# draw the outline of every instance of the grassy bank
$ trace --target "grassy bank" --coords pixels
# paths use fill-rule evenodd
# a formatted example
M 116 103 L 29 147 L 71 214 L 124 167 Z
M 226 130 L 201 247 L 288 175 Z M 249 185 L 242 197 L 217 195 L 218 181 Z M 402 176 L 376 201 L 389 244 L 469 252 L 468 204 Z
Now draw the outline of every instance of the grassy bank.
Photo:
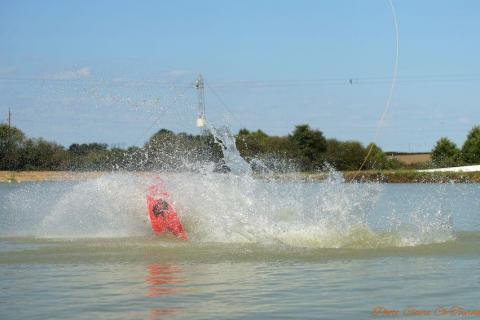
M 412 170 L 378 171 L 371 170 L 369 171 L 362 171 L 358 174 L 354 171 L 346 171 L 341 173 L 347 182 L 371 182 L 394 183 L 480 183 L 480 172 L 467 172 L 463 173 L 459 172 L 419 172 Z M 289 180 L 320 181 L 324 180 L 328 175 L 325 173 L 316 173 L 284 174 L 275 175 L 275 178 Z
M 51 181 L 64 181 L 81 180 L 95 178 L 107 173 L 103 172 L 81 172 L 59 171 L 0 171 L 0 182 L 9 182 L 13 183 L 28 182 Z
M 395 171 L 367 171 L 359 173 L 355 178 L 355 172 L 345 172 L 344 177 L 349 181 L 353 179 L 356 181 L 379 181 L 387 183 L 452 183 L 450 182 L 459 183 L 480 183 L 480 172 L 420 172 L 412 170 L 397 170 Z
M 480 172 L 470 172 L 466 173 L 454 172 L 420 172 L 409 170 L 397 170 L 395 171 L 363 171 L 357 174 L 352 171 L 343 172 L 342 174 L 347 181 L 355 181 L 359 182 L 372 181 L 376 181 L 388 183 L 480 183 Z M 110 172 L 84 172 L 62 171 L 0 171 L 0 182 L 7 183 L 9 182 L 14 183 L 40 181 L 70 181 L 90 179 L 102 176 Z M 278 174 L 276 177 L 281 180 L 284 179 L 288 180 L 293 179 L 301 180 L 318 181 L 324 180 L 327 175 L 323 173 L 303 173 L 299 174 Z M 140 172 L 137 174 L 148 174 L 145 172 Z

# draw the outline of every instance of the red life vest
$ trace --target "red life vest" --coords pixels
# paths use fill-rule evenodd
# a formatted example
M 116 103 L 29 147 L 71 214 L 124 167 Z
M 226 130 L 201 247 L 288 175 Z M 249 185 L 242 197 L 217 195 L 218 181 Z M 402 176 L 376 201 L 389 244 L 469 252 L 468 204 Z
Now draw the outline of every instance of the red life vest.
M 187 237 L 179 218 L 174 208 L 169 194 L 163 190 L 161 184 L 154 184 L 149 187 L 149 192 L 147 195 L 147 207 L 153 230 L 156 235 L 159 235 L 167 231 L 170 232 L 177 237 L 187 241 Z

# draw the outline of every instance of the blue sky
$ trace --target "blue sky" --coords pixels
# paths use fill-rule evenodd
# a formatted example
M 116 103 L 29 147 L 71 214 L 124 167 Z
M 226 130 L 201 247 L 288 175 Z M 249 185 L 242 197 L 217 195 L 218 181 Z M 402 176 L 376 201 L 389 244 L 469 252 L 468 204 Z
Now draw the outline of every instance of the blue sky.
M 159 128 L 195 133 L 195 93 L 191 85 L 198 73 L 202 73 L 207 82 L 207 118 L 215 125 L 227 124 L 235 131 L 242 127 L 254 130 L 259 128 L 270 134 L 285 135 L 297 124 L 306 123 L 323 131 L 327 137 L 347 140 L 372 141 L 388 96 L 395 57 L 395 35 L 392 15 L 388 0 L 292 1 L 13 1 L 0 0 L 0 119 L 5 119 L 10 107 L 13 114 L 13 123 L 28 135 L 56 141 L 67 146 L 74 142 L 103 142 L 125 146 L 142 143 Z M 479 85 L 480 81 L 480 41 L 480 1 L 436 1 L 394 0 L 399 28 L 399 53 L 398 80 L 390 109 L 375 141 L 386 150 L 411 151 L 430 150 L 439 137 L 446 136 L 461 145 L 470 127 L 480 123 Z

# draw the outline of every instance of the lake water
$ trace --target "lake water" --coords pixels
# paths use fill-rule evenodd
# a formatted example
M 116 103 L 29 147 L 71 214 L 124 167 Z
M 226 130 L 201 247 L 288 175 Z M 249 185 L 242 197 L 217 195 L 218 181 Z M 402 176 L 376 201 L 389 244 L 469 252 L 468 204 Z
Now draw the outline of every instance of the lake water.
M 457 318 L 463 313 L 473 313 L 468 318 L 479 318 L 480 310 L 480 186 L 476 184 L 347 184 L 333 172 L 331 178 L 322 183 L 268 181 L 233 175 L 207 175 L 173 174 L 163 177 L 190 239 L 185 243 L 170 236 L 156 237 L 152 234 L 145 208 L 145 193 L 149 183 L 148 178 L 125 174 L 116 174 L 81 182 L 49 182 L 0 185 L 0 319 L 137 319 L 184 318 L 207 319 L 215 317 L 228 319 L 291 318 L 301 319 L 430 318 Z

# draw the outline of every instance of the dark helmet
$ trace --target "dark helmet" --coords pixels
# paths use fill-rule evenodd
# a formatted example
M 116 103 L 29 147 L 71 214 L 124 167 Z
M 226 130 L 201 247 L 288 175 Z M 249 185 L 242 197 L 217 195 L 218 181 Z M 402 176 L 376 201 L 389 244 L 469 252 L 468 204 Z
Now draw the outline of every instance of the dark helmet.
M 165 200 L 161 199 L 159 200 L 157 200 L 153 207 L 153 213 L 155 217 L 158 217 L 160 214 L 163 218 L 164 216 L 164 215 L 168 209 L 169 205 L 168 204 Z

